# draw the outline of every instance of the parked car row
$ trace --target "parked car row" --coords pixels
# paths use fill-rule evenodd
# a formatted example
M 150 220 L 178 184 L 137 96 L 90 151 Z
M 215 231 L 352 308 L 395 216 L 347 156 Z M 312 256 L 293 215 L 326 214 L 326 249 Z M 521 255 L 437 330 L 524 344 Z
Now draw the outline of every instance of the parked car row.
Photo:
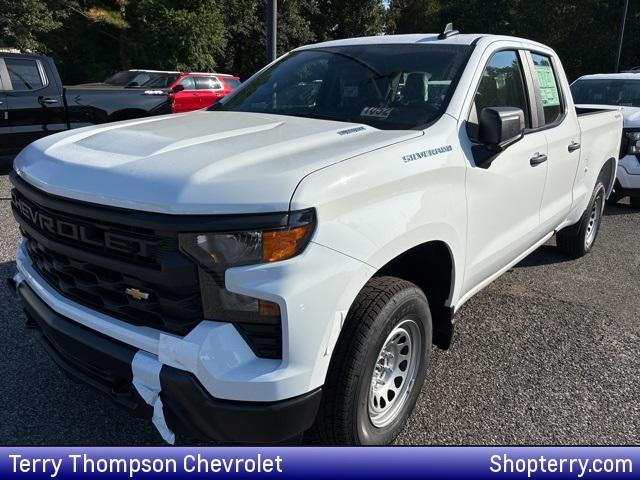
M 164 114 L 186 112 L 210 106 L 233 90 L 240 82 L 239 78 L 231 75 L 208 73 L 168 72 L 141 70 L 130 70 L 117 73 L 101 83 L 64 87 L 53 60 L 49 57 L 15 53 L 0 53 L 0 157 L 12 157 L 28 144 L 42 137 L 69 129 L 110 122 Z

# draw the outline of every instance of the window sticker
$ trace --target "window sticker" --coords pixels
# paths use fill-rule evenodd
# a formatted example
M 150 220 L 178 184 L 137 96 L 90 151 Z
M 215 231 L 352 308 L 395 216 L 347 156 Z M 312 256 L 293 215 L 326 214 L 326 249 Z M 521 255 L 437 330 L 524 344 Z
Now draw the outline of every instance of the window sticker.
M 547 65 L 536 65 L 535 68 L 536 73 L 541 92 L 541 96 L 543 107 L 558 106 L 560 105 L 559 95 L 552 67 Z
M 360 116 L 367 117 L 371 117 L 385 119 L 388 117 L 393 110 L 393 108 L 385 107 L 366 107 L 361 111 Z

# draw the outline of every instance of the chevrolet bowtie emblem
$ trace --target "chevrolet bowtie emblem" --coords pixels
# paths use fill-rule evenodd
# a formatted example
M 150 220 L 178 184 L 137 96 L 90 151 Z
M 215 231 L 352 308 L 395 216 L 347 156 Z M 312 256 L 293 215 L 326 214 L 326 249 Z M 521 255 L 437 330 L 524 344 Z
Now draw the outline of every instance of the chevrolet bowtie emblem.
M 142 291 L 136 288 L 126 288 L 125 293 L 131 297 L 136 300 L 146 300 L 149 298 L 149 294 Z

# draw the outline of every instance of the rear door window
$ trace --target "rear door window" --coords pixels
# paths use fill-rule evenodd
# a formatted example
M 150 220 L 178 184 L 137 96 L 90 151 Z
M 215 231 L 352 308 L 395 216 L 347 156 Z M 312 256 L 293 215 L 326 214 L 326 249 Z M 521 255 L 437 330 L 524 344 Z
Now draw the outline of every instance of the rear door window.
M 203 90 L 217 90 L 222 88 L 219 82 L 215 77 L 203 76 L 196 76 L 195 79 L 196 89 Z
M 535 73 L 537 79 L 544 115 L 544 123 L 539 126 L 544 126 L 552 124 L 559 120 L 564 113 L 564 109 L 555 71 L 552 63 L 550 57 L 532 52 L 531 55 L 534 65 Z
M 222 77 L 223 82 L 227 84 L 231 89 L 233 89 L 237 88 L 240 84 L 241 83 L 239 79 L 234 77 Z
M 14 91 L 27 91 L 40 89 L 47 85 L 43 73 L 38 61 L 32 59 L 16 58 L 6 57 L 5 62 L 11 84 Z

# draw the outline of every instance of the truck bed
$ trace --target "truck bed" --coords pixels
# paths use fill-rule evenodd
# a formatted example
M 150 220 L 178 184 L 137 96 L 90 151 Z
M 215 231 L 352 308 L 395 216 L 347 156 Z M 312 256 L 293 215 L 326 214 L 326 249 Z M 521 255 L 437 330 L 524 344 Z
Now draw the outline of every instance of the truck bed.
M 598 105 L 582 105 L 575 105 L 576 112 L 579 117 L 583 116 L 604 113 L 613 111 L 617 111 L 620 109 L 617 107 Z
M 608 107 L 596 105 L 576 105 L 576 111 L 578 115 L 578 121 L 580 128 L 580 160 L 574 190 L 574 206 L 578 204 L 580 212 L 584 209 L 591 192 L 590 184 L 584 180 L 595 169 L 599 170 L 602 159 L 619 159 L 622 125 L 622 115 L 617 107 Z M 605 185 L 609 192 L 614 179 L 609 179 L 610 185 Z

